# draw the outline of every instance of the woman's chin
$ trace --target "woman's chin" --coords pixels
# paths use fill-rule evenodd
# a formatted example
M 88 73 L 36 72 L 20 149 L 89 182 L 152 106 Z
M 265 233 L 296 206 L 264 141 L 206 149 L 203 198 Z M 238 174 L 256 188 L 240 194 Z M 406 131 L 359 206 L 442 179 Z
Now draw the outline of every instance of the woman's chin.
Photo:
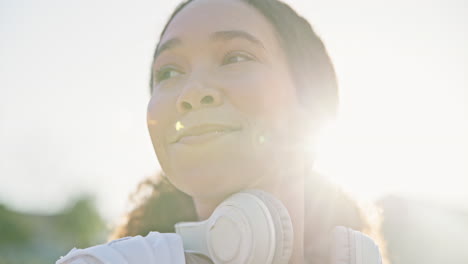
M 273 154 L 264 147 L 260 147 L 253 142 L 251 133 L 248 133 L 244 130 L 225 134 L 217 135 L 208 135 L 198 138 L 188 138 L 173 144 L 167 145 L 165 153 L 159 153 L 158 157 L 166 157 L 160 163 L 165 171 L 172 175 L 170 179 L 177 188 L 186 193 L 194 197 L 224 196 L 237 192 L 258 181 L 258 178 L 271 172 L 271 168 L 276 167 L 272 164 L 272 158 Z

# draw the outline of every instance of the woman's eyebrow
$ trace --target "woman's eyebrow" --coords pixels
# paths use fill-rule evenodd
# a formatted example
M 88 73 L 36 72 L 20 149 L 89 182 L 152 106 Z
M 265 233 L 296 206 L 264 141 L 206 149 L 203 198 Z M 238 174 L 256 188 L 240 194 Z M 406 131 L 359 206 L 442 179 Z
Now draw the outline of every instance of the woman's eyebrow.
M 237 38 L 245 39 L 263 48 L 265 47 L 262 42 L 258 39 L 252 35 L 244 31 L 238 30 L 230 30 L 228 31 L 219 31 L 212 34 L 210 38 L 215 41 L 221 40 L 222 41 L 228 41 Z M 182 44 L 181 38 L 173 38 L 168 40 L 158 47 L 156 51 L 154 56 L 154 60 L 163 52 L 167 50 L 171 49 Z
M 163 51 L 173 48 L 182 44 L 182 41 L 178 38 L 173 38 L 165 42 L 157 48 L 156 53 L 155 51 L 154 58 L 153 57 L 154 61 Z
M 262 42 L 258 39 L 252 35 L 244 31 L 238 30 L 230 30 L 228 31 L 219 31 L 212 34 L 211 39 L 215 40 L 219 40 L 226 41 L 236 38 L 241 38 L 249 41 L 264 48 L 264 46 Z

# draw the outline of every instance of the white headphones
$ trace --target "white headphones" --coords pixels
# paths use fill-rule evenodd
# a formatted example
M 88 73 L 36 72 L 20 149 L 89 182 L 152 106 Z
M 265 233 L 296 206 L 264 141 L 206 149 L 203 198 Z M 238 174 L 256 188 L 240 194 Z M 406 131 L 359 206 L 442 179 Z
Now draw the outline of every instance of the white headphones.
M 176 232 L 182 237 L 185 252 L 204 255 L 209 258 L 216 264 L 287 264 L 292 254 L 293 242 L 293 230 L 291 220 L 287 210 L 281 202 L 273 196 L 263 191 L 257 190 L 247 190 L 233 195 L 228 198 L 217 207 L 209 219 L 201 222 L 191 222 L 179 223 L 175 225 Z M 382 264 L 379 249 L 372 239 L 362 233 L 342 226 L 333 228 L 330 252 L 332 264 Z
M 105 244 L 83 249 L 73 249 L 64 257 L 58 260 L 55 264 L 141 264 L 148 263 L 177 264 L 210 262 L 200 256 L 205 256 L 216 264 L 287 264 L 292 254 L 293 242 L 293 230 L 291 220 L 287 210 L 280 201 L 268 193 L 257 190 L 249 190 L 232 195 L 219 205 L 209 219 L 201 222 L 191 222 L 179 223 L 175 225 L 177 234 L 151 232 L 145 237 L 139 236 L 122 238 Z M 359 232 L 341 226 L 335 228 L 332 233 L 332 242 L 330 250 L 331 264 L 382 264 L 378 247 L 369 237 Z
M 287 210 L 281 202 L 268 193 L 257 190 L 248 190 L 231 196 L 219 205 L 209 219 L 201 222 L 183 222 L 175 225 L 176 233 L 182 237 L 185 252 L 200 254 L 207 256 L 215 263 L 232 264 L 237 263 L 247 264 L 251 263 L 278 264 L 287 264 L 291 256 L 293 244 L 293 230 L 291 220 Z

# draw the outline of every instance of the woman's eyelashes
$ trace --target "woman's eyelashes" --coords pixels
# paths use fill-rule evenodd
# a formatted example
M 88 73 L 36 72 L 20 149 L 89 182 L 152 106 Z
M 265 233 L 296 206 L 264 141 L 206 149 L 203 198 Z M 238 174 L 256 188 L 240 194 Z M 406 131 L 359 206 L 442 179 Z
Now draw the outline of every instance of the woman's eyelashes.
M 223 57 L 222 62 L 221 60 L 220 66 L 244 62 L 249 61 L 253 61 L 257 59 L 251 54 L 244 52 L 236 51 L 232 52 L 232 51 L 226 53 Z M 160 83 L 164 81 L 178 76 L 185 73 L 176 67 L 172 65 L 168 65 L 162 67 L 155 72 L 155 77 L 156 83 Z
M 156 75 L 155 73 L 156 78 L 156 82 L 159 83 L 163 81 L 177 76 L 183 73 L 172 66 L 165 66 L 156 71 Z
M 255 59 L 256 58 L 252 55 L 245 52 L 233 51 L 235 52 L 228 52 L 224 55 L 222 63 L 222 65 L 232 64 L 247 61 L 251 61 Z

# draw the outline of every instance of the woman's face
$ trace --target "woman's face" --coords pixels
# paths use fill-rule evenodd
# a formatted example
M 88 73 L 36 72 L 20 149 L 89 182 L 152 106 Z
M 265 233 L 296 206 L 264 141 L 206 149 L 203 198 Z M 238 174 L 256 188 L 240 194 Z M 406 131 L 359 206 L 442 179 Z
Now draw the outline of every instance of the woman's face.
M 285 56 L 273 27 L 257 10 L 242 1 L 234 0 L 198 0 L 189 4 L 175 16 L 162 37 L 154 63 L 154 73 L 153 94 L 148 106 L 148 125 L 153 144 L 162 169 L 177 188 L 193 196 L 205 197 L 225 195 L 247 188 L 251 188 L 260 182 L 274 179 L 273 175 L 287 159 L 287 147 L 295 144 L 299 105 Z

